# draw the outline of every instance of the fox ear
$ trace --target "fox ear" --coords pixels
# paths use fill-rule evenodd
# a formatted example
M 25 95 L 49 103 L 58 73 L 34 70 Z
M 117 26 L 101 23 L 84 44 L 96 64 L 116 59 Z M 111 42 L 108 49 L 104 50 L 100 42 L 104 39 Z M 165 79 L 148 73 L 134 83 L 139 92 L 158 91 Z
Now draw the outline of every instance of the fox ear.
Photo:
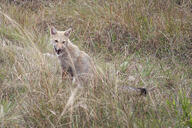
M 72 29 L 72 28 L 67 29 L 69 30 L 64 31 L 64 35 L 67 37 L 69 37 L 71 33 Z
M 53 35 L 57 34 L 57 29 L 55 27 L 51 26 L 50 29 L 50 34 Z

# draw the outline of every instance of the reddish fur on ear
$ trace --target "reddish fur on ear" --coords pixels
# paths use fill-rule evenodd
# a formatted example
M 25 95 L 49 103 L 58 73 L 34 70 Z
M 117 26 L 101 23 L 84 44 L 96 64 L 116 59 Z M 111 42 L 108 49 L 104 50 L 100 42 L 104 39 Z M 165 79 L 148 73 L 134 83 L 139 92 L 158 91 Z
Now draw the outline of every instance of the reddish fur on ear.
M 64 35 L 67 37 L 69 37 L 71 33 L 72 29 L 72 28 L 67 29 L 69 30 L 64 31 Z
M 51 26 L 50 31 L 51 35 L 53 35 L 57 34 L 57 29 L 55 27 Z

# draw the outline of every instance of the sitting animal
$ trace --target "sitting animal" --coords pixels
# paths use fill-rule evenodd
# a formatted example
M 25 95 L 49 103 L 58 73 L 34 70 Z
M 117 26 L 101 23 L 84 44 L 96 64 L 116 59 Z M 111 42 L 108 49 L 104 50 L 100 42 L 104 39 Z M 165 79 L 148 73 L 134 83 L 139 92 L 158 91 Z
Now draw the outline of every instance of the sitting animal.
M 77 79 L 81 82 L 86 82 L 92 78 L 93 77 L 94 67 L 93 63 L 89 55 L 83 51 L 82 51 L 74 44 L 70 41 L 69 37 L 72 30 L 71 28 L 65 31 L 58 31 L 55 27 L 51 27 L 50 30 L 50 40 L 54 47 L 54 49 L 59 60 L 62 68 L 62 78 L 65 79 L 67 75 L 68 77 L 70 74 L 70 77 L 74 80 L 72 81 L 77 81 Z
M 98 74 L 95 69 L 95 66 L 89 55 L 83 51 L 80 50 L 76 45 L 71 42 L 69 38 L 72 30 L 71 28 L 65 31 L 59 31 L 54 27 L 52 26 L 50 29 L 50 40 L 54 47 L 56 54 L 57 55 L 61 65 L 62 71 L 62 78 L 65 79 L 66 79 L 68 75 L 74 81 L 81 84 L 81 85 L 86 83 L 94 79 L 94 75 L 95 76 Z M 147 90 L 144 88 L 137 88 L 126 86 L 119 86 L 120 90 L 123 90 L 127 92 L 135 92 L 140 95 L 145 95 L 147 94 Z

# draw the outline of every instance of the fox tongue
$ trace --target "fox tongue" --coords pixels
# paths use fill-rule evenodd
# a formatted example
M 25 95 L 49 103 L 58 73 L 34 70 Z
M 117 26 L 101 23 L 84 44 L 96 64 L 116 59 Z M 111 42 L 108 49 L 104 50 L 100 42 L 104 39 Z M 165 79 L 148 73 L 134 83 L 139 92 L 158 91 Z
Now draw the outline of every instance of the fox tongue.
M 61 50 L 57 50 L 57 51 L 58 56 L 61 52 Z
M 58 51 L 55 47 L 55 51 L 58 55 L 62 52 L 61 51 L 59 48 Z

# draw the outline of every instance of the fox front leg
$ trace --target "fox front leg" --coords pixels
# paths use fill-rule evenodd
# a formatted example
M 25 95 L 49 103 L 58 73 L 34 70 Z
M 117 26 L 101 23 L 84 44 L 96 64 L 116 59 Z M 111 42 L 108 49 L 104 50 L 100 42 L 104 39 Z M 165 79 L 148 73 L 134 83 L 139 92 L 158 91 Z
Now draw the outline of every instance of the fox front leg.
M 66 80 L 68 76 L 68 72 L 64 70 L 62 72 L 62 79 L 65 80 Z
M 68 78 L 70 78 L 72 81 L 74 77 L 73 71 L 71 67 L 70 66 L 67 70 L 65 69 L 62 70 L 62 79 L 65 80 Z

